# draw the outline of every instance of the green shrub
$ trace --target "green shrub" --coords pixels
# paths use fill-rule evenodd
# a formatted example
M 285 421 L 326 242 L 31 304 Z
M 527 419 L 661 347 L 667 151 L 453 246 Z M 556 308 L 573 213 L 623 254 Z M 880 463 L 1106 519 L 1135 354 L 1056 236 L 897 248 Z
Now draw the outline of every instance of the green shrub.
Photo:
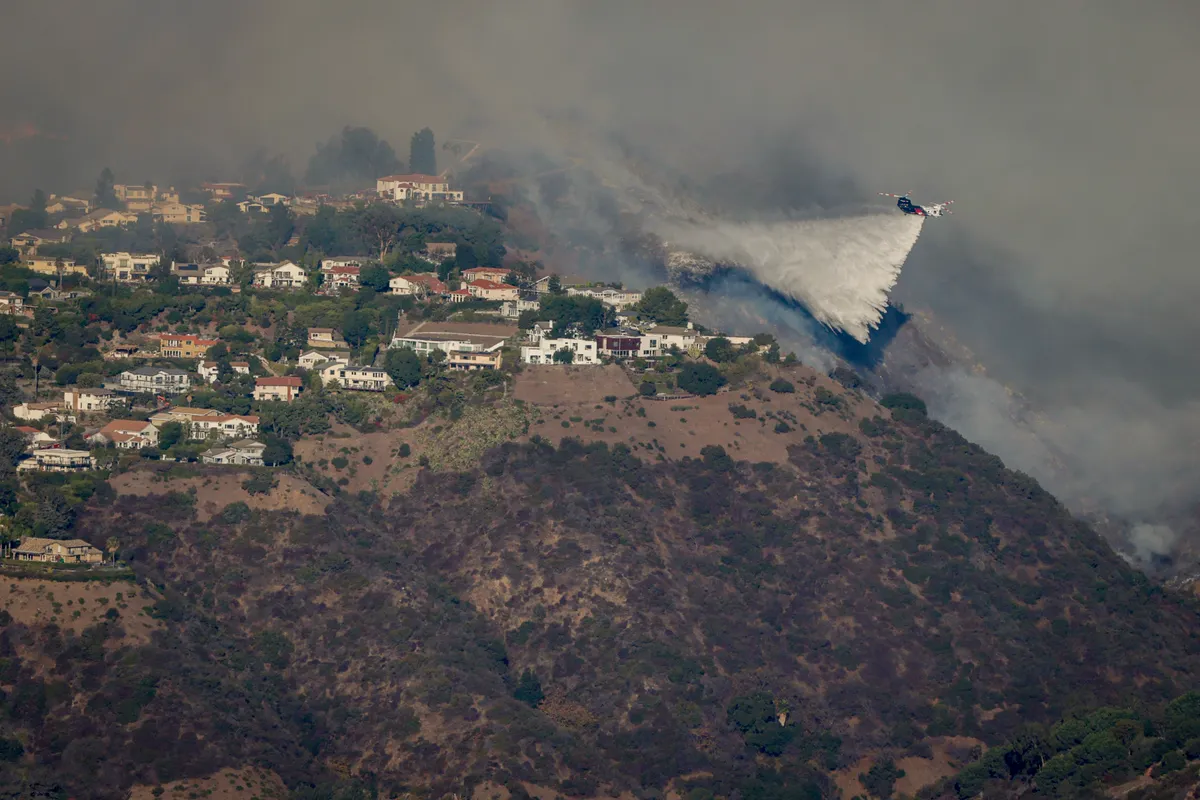
M 657 395 L 657 385 L 652 381 L 645 380 L 639 386 L 639 394 L 644 397 L 651 397 Z
M 772 382 L 769 387 L 773 392 L 780 393 L 794 393 L 795 389 L 794 384 L 787 380 L 782 378 L 778 378 Z

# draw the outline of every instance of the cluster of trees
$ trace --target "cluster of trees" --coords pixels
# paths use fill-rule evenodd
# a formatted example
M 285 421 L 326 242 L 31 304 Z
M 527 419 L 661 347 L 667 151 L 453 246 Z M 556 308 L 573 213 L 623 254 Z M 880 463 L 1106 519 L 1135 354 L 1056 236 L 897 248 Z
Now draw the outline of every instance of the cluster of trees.
M 404 171 L 405 166 L 391 145 L 369 128 L 346 126 L 341 132 L 324 143 L 318 143 L 315 154 L 309 160 L 304 180 L 311 186 L 320 186 L 361 188 L 380 177 Z M 413 134 L 410 144 L 408 168 L 410 172 L 437 175 L 436 149 L 433 131 L 427 127 Z M 268 174 L 272 161 L 264 161 L 261 171 Z

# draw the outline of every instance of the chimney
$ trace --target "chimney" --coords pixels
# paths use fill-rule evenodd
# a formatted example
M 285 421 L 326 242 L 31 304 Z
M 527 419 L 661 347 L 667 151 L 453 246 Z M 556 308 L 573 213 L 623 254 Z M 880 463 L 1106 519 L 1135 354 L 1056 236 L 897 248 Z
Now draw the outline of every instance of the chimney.
M 689 321 L 690 322 L 687 322 L 686 326 L 688 330 L 693 330 L 694 326 L 693 322 Z

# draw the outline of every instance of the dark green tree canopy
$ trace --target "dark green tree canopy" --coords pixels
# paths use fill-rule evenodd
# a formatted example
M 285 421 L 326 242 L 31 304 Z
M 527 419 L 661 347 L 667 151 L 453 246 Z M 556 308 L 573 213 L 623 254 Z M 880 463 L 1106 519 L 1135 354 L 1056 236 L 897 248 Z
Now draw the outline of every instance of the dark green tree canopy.
M 437 175 L 435 141 L 433 132 L 430 128 L 426 127 L 413 134 L 410 145 L 410 153 L 409 168 L 414 173 L 429 175 Z
M 346 126 L 339 136 L 332 137 L 327 143 L 317 145 L 317 151 L 310 159 L 305 181 L 312 185 L 345 186 L 359 186 L 391 173 L 400 172 L 402 165 L 390 144 L 380 138 L 368 128 Z
M 641 301 L 633 309 L 641 318 L 665 325 L 685 325 L 688 321 L 687 303 L 681 300 L 669 289 L 665 287 L 654 287 L 644 293 Z

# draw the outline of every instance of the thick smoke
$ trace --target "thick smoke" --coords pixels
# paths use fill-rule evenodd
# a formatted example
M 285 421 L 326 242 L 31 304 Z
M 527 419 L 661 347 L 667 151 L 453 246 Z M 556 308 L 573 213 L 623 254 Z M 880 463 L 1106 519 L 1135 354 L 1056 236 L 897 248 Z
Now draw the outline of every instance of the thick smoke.
M 878 325 L 888 304 L 888 297 L 921 231 L 923 218 L 893 213 L 837 219 L 766 223 L 691 223 L 659 226 L 659 231 L 670 243 L 721 261 L 737 263 L 765 285 L 800 302 L 821 323 L 846 333 L 865 345 L 873 327 Z

